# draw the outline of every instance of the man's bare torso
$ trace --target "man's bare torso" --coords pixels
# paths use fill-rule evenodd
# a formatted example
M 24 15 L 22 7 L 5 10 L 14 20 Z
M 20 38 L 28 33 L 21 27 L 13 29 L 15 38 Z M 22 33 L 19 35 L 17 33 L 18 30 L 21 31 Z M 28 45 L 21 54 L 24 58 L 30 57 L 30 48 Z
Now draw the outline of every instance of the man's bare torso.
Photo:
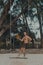
M 25 35 L 22 39 L 23 42 L 25 43 L 29 43 L 32 39 L 27 35 Z

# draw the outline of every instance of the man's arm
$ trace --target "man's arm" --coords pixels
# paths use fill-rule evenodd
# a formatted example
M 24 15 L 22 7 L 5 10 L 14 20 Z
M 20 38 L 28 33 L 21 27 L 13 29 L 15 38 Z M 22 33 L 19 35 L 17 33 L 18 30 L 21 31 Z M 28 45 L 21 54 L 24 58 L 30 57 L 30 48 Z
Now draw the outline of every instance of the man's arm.
M 24 40 L 24 36 L 21 40 L 21 38 L 18 38 L 18 40 L 23 41 Z
M 24 40 L 24 36 L 22 39 L 18 39 L 23 42 Z
M 29 41 L 32 41 L 32 39 L 29 35 L 28 37 Z

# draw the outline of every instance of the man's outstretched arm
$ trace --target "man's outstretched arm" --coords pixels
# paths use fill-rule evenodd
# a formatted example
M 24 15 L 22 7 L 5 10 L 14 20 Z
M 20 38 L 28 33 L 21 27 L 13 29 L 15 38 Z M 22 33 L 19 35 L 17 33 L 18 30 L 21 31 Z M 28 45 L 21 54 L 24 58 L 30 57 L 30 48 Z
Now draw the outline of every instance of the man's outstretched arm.
M 24 39 L 24 36 L 22 39 L 18 39 L 21 41 L 25 40 Z

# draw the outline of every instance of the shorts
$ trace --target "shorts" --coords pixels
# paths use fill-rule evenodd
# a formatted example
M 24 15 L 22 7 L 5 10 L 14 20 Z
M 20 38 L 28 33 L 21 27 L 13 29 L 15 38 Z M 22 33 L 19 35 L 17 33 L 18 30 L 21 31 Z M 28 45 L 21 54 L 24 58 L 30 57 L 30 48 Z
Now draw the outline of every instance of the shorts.
M 24 47 L 22 48 L 28 48 L 28 43 L 21 43 L 20 46 L 20 48 Z
M 28 48 L 28 43 L 24 43 L 24 48 L 28 49 L 26 48 Z

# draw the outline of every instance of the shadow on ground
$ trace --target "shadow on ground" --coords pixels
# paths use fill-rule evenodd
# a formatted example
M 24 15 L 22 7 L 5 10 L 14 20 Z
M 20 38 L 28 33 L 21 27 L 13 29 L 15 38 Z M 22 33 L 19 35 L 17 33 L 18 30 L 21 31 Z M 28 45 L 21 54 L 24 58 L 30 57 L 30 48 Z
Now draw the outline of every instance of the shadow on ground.
M 11 59 L 29 59 L 26 57 L 8 57 Z

